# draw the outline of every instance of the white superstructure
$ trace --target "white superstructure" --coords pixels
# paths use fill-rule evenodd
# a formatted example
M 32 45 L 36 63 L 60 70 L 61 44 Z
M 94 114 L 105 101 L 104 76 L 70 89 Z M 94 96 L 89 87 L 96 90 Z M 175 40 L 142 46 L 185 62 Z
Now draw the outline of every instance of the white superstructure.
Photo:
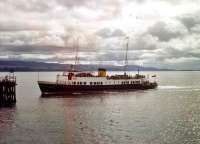
M 57 75 L 57 79 L 56 83 L 58 84 L 73 85 L 117 85 L 132 84 L 136 84 L 149 83 L 151 80 L 143 75 L 136 74 L 135 76 L 125 75 L 119 75 L 107 76 L 106 73 L 103 73 L 102 75 L 101 70 L 102 70 L 101 68 L 98 75 L 93 75 L 92 73 L 74 72 L 63 73 L 63 75 Z M 103 71 L 105 72 L 105 70 Z

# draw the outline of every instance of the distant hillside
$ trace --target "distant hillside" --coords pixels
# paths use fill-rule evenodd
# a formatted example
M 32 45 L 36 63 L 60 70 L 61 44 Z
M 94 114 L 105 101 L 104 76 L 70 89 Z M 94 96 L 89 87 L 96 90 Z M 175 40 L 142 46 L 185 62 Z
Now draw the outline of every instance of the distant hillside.
M 66 64 L 48 63 L 41 62 L 23 61 L 14 61 L 4 60 L 0 60 L 0 71 L 8 71 L 12 70 L 17 71 L 60 71 L 69 70 L 71 66 L 70 64 Z M 114 71 L 123 71 L 124 69 L 124 67 L 123 66 L 105 65 L 78 65 L 77 64 L 76 69 L 83 71 L 85 70 L 88 71 L 94 71 L 98 69 L 99 67 L 102 68 L 106 68 L 107 70 Z M 142 71 L 158 71 L 161 70 L 153 67 L 152 67 L 140 67 L 139 69 Z M 136 65 L 130 65 L 128 66 L 127 67 L 127 71 L 134 71 L 138 70 L 138 66 Z

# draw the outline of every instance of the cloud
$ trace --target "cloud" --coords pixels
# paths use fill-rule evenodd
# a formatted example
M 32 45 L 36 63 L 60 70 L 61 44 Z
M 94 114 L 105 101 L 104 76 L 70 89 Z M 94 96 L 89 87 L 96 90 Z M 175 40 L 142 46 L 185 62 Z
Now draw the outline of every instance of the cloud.
M 45 25 L 37 22 L 31 21 L 27 22 L 23 21 L 25 22 L 15 20 L 1 21 L 0 19 L 0 32 L 8 32 L 23 31 L 44 31 L 48 29 L 49 28 Z
M 183 35 L 188 32 L 184 29 L 184 27 L 180 25 L 170 26 L 170 23 L 168 23 L 168 24 L 162 21 L 159 21 L 152 26 L 148 28 L 147 33 L 152 35 L 153 36 L 157 37 L 160 41 L 168 41 L 174 38 L 175 38 L 179 37 Z
M 200 33 L 200 24 L 197 24 L 189 30 L 191 30 L 191 32 L 196 33 Z
M 144 62 L 144 66 L 175 67 L 184 68 L 183 63 L 193 66 L 199 62 L 200 52 L 200 24 L 199 9 L 198 5 L 200 1 L 196 0 L 192 1 L 186 0 L 179 1 L 169 0 L 132 0 L 100 0 L 50 0 L 46 1 L 36 0 L 5 0 L 0 2 L 0 56 L 9 59 L 13 58 L 17 59 L 36 60 L 48 62 L 47 61 L 65 63 L 73 62 L 75 48 L 79 47 L 81 62 L 86 63 L 99 63 L 100 61 L 108 63 L 123 64 L 126 43 L 125 38 L 128 34 L 130 38 L 129 45 L 129 54 L 130 64 L 134 64 L 140 61 Z
M 196 11 L 198 12 L 183 15 L 178 17 L 179 20 L 186 26 L 188 30 L 190 30 L 200 24 L 200 18 L 199 13 L 200 11 Z
M 92 0 L 56 0 L 57 3 L 63 6 L 65 6 L 69 8 L 79 7 L 83 6 L 87 5 L 86 6 L 90 4 L 91 4 L 92 6 L 93 2 Z
M 125 36 L 125 34 L 122 30 L 118 29 L 114 29 L 114 30 L 108 28 L 104 28 L 96 32 L 97 35 L 103 38 L 119 37 L 121 37 Z
M 130 43 L 130 48 L 128 49 L 139 50 L 154 50 L 158 48 L 158 38 L 156 37 L 151 36 L 153 35 L 148 34 L 144 35 L 146 34 L 141 34 L 143 35 L 139 35 L 138 38 L 137 36 L 134 43 Z
M 179 4 L 191 2 L 196 3 L 199 1 L 197 0 L 191 0 L 193 1 L 189 0 L 183 0 L 179 1 L 175 0 L 155 0 L 153 1 L 160 2 L 166 2 L 174 5 L 175 4 Z M 143 4 L 151 0 L 127 0 L 130 2 L 134 1 L 140 4 Z
M 51 54 L 67 52 L 69 50 L 70 52 L 71 48 L 62 47 L 49 45 L 17 45 L 19 46 L 15 45 L 0 45 L 1 51 L 0 49 L 1 53 L 21 54 Z
M 49 10 L 53 7 L 54 1 L 55 0 L 48 0 L 48 2 L 39 0 L 29 0 L 28 2 L 25 0 L 18 0 L 14 1 L 10 0 L 5 0 L 0 3 L 3 3 L 3 5 L 11 7 L 16 10 L 30 12 L 38 12 L 40 13 L 45 12 Z

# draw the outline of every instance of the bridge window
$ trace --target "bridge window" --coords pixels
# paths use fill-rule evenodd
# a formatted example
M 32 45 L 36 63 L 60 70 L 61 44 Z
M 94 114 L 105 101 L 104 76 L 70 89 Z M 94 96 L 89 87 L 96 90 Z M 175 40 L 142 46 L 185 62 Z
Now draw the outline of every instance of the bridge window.
M 90 82 L 90 86 L 91 85 L 94 83 Z
M 86 85 L 86 82 L 84 82 L 84 85 Z
M 82 82 L 80 82 L 80 85 L 82 85 Z

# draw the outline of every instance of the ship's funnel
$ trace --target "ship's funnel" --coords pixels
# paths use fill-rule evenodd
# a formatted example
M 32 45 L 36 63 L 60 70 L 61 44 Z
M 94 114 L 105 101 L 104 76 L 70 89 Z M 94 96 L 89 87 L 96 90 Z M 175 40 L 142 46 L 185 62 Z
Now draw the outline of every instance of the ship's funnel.
M 98 70 L 98 76 L 101 77 L 106 77 L 106 69 L 100 68 Z

